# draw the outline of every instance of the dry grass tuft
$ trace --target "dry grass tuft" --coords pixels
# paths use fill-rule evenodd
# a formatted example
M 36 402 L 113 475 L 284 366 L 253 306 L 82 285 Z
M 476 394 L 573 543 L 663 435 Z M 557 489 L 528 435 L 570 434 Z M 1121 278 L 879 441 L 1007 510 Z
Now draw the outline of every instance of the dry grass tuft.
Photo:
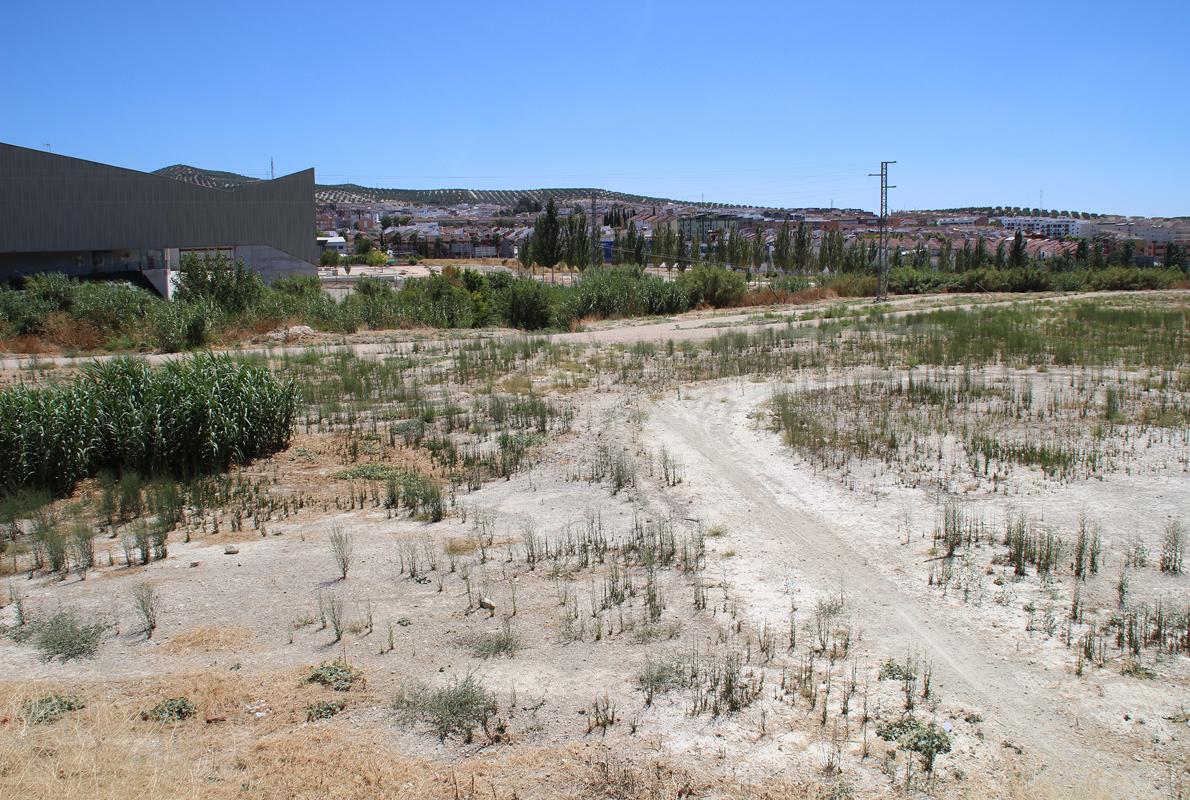
M 473 539 L 458 537 L 452 537 L 445 542 L 444 549 L 447 555 L 458 556 L 470 555 L 473 552 L 478 549 L 478 542 Z
M 100 349 L 106 339 L 105 333 L 92 323 L 73 318 L 68 314 L 61 312 L 54 312 L 47 316 L 43 325 L 43 338 L 62 349 L 89 351 Z
M 247 628 L 240 626 L 202 626 L 190 630 L 170 638 L 165 644 L 163 649 L 172 654 L 183 654 L 192 652 L 239 651 L 248 650 L 251 644 L 252 634 Z
M 766 286 L 747 292 L 737 305 L 741 307 L 749 307 L 783 305 L 803 305 L 838 298 L 838 293 L 832 288 L 813 287 L 793 292 L 771 288 Z
M 34 726 L 17 730 L 9 724 L 0 729 L 0 796 L 15 798 L 69 800 L 120 800 L 131 797 L 199 798 L 209 796 L 206 778 L 211 768 L 210 755 L 165 731 L 163 726 L 139 724 L 134 714 L 108 703 L 96 703 L 51 725 Z

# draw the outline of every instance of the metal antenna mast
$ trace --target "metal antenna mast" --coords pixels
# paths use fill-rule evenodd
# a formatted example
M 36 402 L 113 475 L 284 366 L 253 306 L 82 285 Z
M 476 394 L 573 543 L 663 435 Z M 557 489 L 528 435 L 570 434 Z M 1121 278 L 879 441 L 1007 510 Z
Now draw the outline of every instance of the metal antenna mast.
M 887 228 L 888 206 L 888 189 L 897 187 L 888 185 L 888 166 L 897 163 L 896 161 L 882 161 L 880 173 L 870 173 L 868 177 L 881 177 L 881 193 L 879 227 L 878 285 L 878 300 L 886 300 L 887 292 Z

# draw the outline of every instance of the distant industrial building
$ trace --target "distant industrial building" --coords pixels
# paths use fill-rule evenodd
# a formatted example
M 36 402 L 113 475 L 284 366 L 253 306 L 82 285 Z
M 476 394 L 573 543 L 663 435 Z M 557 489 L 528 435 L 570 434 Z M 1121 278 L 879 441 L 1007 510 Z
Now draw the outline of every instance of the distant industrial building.
M 717 232 L 727 234 L 735 234 L 739 231 L 740 218 L 732 215 L 724 214 L 700 213 L 687 216 L 677 217 L 667 222 L 656 223 L 655 227 L 668 224 L 672 227 L 676 226 L 682 237 L 688 241 L 695 240 L 702 242 L 707 241 L 712 233 Z
M 348 249 L 346 239 L 342 236 L 334 235 L 336 236 L 320 236 L 316 238 L 316 243 L 319 250 L 319 257 L 324 252 L 329 251 L 341 256 L 348 256 Z
M 316 275 L 318 254 L 314 224 L 314 169 L 310 169 L 273 180 L 252 182 L 228 189 L 209 188 L 166 177 L 0 143 L 0 281 L 39 272 L 57 272 L 79 277 L 140 273 L 162 290 L 168 285 L 167 270 L 175 270 L 186 253 L 222 253 L 242 261 L 268 281 L 291 275 Z

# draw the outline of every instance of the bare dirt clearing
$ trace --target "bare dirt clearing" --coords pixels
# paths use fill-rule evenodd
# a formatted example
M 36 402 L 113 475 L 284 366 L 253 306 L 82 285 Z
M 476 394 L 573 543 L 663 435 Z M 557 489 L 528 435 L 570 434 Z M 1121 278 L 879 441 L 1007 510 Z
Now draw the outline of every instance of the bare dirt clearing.
M 1064 658 L 1057 661 L 1018 625 L 1012 608 L 998 614 L 950 603 L 927 588 L 924 576 L 936 503 L 927 491 L 905 489 L 879 497 L 847 490 L 807 469 L 792 469 L 789 454 L 768 429 L 757 429 L 756 413 L 776 388 L 765 384 L 731 384 L 712 387 L 655 405 L 645 435 L 685 460 L 689 470 L 687 509 L 724 523 L 733 534 L 722 545 L 735 554 L 725 562 L 727 575 L 742 594 L 755 621 L 782 619 L 792 602 L 805 609 L 837 587 L 849 598 L 852 614 L 862 623 L 866 647 L 895 657 L 908 648 L 933 658 L 946 693 L 986 717 L 1001 738 L 1042 754 L 1045 768 L 1070 779 L 1089 763 L 1121 769 L 1151 737 L 1177 753 L 1184 745 L 1185 732 L 1160 721 L 1175 714 L 1187 696 L 1184 664 L 1173 695 L 1154 685 L 1125 690 L 1132 714 L 1151 721 L 1144 732 L 1113 724 L 1112 737 L 1079 721 L 1112 716 L 1105 704 L 1071 675 Z M 1089 505 L 1111 512 L 1106 528 L 1126 532 L 1152 523 L 1151 508 L 1190 509 L 1190 485 L 1184 474 L 1156 486 L 1133 478 L 1094 488 L 1100 502 L 1084 490 L 1054 491 L 1015 506 L 1045 515 L 1048 521 L 1074 528 L 1080 509 Z M 980 512 L 993 517 L 1003 515 L 1014 501 L 985 500 Z M 1103 504 L 1104 494 L 1132 503 Z M 1141 795 L 1146 789 L 1142 780 L 1128 790 Z M 1156 505 L 1140 501 L 1147 494 Z
M 290 449 L 230 474 L 184 483 L 100 475 L 38 512 L 9 512 L 0 649 L 0 794 L 24 797 L 234 797 L 873 797 L 889 795 L 956 797 L 1184 797 L 1190 775 L 1190 587 L 1167 551 L 1190 516 L 1186 295 L 1169 294 L 955 307 L 946 297 L 886 309 L 822 307 L 802 320 L 739 314 L 618 326 L 540 339 L 447 337 L 431 346 L 373 342 L 346 353 L 303 347 L 256 356 L 302 387 L 305 405 Z M 82 539 L 92 542 L 94 565 L 77 567 Z M 70 650 L 91 630 L 90 652 Z

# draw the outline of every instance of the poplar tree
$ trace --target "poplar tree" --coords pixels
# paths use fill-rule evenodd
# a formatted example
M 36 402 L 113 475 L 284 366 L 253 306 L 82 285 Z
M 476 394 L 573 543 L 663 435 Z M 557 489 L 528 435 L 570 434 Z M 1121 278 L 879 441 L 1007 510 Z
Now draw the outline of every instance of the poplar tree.
M 560 236 L 560 226 L 555 202 L 552 196 L 548 200 L 545 212 L 536 219 L 532 237 L 534 245 L 534 259 L 541 266 L 552 268 L 556 266 L 561 259 Z
M 803 219 L 798 225 L 795 238 L 793 259 L 795 268 L 801 271 L 808 270 L 812 256 L 812 232 L 808 224 Z
M 1022 232 L 1017 231 L 1014 237 L 1009 258 L 1009 266 L 1016 268 L 1020 268 L 1025 266 L 1027 259 L 1027 253 Z M 1003 243 L 1001 243 L 1001 248 L 1003 247 Z
M 792 261 L 792 245 L 788 221 L 785 221 L 779 230 L 776 238 L 773 257 L 775 265 L 784 271 L 790 268 Z
M 750 263 L 753 268 L 758 270 L 765 264 L 766 246 L 766 234 L 765 229 L 761 226 L 757 226 L 754 230 L 751 245 L 751 254 Z
M 976 242 L 974 257 L 975 267 L 982 267 L 987 260 L 986 243 L 982 236 L 978 236 Z
M 947 272 L 953 270 L 953 264 L 952 245 L 949 238 L 943 238 L 940 245 L 938 259 L 937 269 L 942 272 Z

